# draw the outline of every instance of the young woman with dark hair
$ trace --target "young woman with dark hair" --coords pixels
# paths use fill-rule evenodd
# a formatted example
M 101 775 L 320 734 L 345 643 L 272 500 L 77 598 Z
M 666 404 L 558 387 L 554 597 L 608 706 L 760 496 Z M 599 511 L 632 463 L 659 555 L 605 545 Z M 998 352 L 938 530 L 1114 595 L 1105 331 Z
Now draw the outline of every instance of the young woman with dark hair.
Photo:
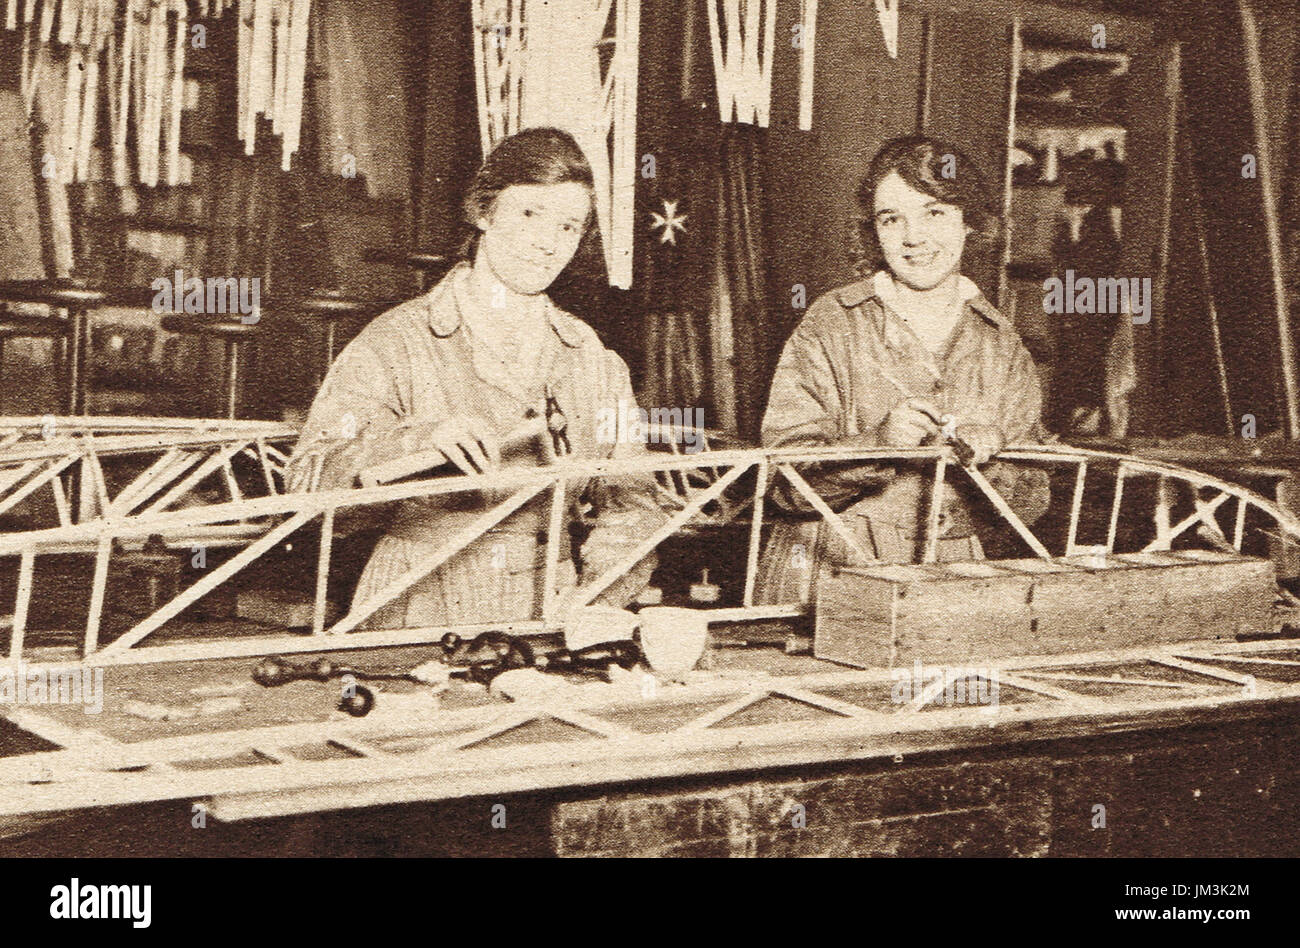
M 952 431 L 973 448 L 975 464 L 984 465 L 1007 444 L 1040 440 L 1040 389 L 1036 370 L 1015 329 L 960 271 L 967 239 L 985 239 L 997 231 L 980 174 L 958 148 L 929 137 L 911 136 L 886 142 L 873 159 L 857 193 L 860 243 L 854 256 L 862 280 L 818 297 L 788 340 L 776 371 L 762 428 L 763 444 L 775 446 L 845 445 L 873 449 L 914 447 L 940 439 L 946 415 Z M 827 465 L 805 474 L 877 562 L 912 562 L 919 556 L 928 476 L 915 466 Z M 774 525 L 757 582 L 760 602 L 806 601 L 819 562 L 850 563 L 850 551 L 795 492 L 782 490 L 773 499 L 789 515 Z M 980 507 L 954 477 L 941 515 L 940 560 L 972 559 L 983 555 L 975 527 Z M 1033 520 L 1046 508 L 1046 481 L 1038 471 L 1022 477 L 995 464 L 985 471 L 1024 515 Z
M 301 471 L 309 457 L 320 467 L 319 488 L 351 486 L 364 468 L 429 449 L 438 449 L 464 474 L 490 472 L 502 465 L 501 439 L 553 400 L 566 417 L 569 448 L 578 457 L 621 457 L 644 450 L 640 444 L 603 443 L 596 437 L 603 416 L 636 407 L 627 368 L 621 358 L 601 344 L 592 328 L 553 305 L 545 292 L 574 257 L 593 217 L 593 176 L 587 160 L 571 136 L 557 129 L 533 128 L 503 139 L 485 159 L 466 198 L 464 258 L 434 289 L 374 319 L 339 355 L 316 397 L 291 461 Z M 545 496 L 520 509 L 376 614 L 367 627 L 402 627 L 510 621 L 535 617 L 541 604 L 549 501 Z M 507 494 L 485 489 L 475 499 L 460 493 L 399 503 L 361 578 L 353 600 L 361 603 L 411 568 Z M 650 484 L 628 479 L 601 493 L 599 519 L 579 551 L 582 568 L 597 572 L 616 561 L 662 521 Z M 630 599 L 648 579 L 653 557 L 601 597 L 605 602 Z M 572 585 L 576 579 L 567 530 L 563 531 L 559 586 Z

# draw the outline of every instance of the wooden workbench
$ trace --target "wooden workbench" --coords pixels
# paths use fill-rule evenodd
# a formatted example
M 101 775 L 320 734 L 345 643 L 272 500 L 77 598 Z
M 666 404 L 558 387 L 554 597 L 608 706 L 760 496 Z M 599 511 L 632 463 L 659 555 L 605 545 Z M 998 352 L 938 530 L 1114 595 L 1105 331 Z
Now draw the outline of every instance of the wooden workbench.
M 855 671 L 773 649 L 722 648 L 687 684 L 663 684 L 647 697 L 576 685 L 574 698 L 530 705 L 496 699 L 469 685 L 435 700 L 414 685 L 386 685 L 371 716 L 355 720 L 333 710 L 337 686 L 302 682 L 267 691 L 247 682 L 254 659 L 106 668 L 104 711 L 92 717 L 75 706 L 6 708 L 0 764 L 0 816 L 9 836 L 0 845 L 8 853 L 358 853 L 756 855 L 801 854 L 1296 854 L 1300 825 L 1300 639 L 1248 643 L 1204 642 L 1101 654 L 998 660 L 998 704 L 962 703 L 932 686 L 899 702 L 900 677 L 884 671 Z M 221 714 L 152 722 L 121 712 L 127 700 L 185 706 L 216 690 L 240 696 L 243 708 Z M 334 654 L 365 668 L 407 667 L 430 650 L 410 648 Z

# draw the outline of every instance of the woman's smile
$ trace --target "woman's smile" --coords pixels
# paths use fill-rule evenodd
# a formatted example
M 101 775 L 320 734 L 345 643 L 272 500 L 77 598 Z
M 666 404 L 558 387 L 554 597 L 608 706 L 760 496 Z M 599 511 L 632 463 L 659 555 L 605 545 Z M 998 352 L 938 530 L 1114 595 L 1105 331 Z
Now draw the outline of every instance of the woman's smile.
M 913 289 L 923 291 L 935 288 L 959 269 L 967 232 L 961 209 L 909 186 L 896 171 L 881 181 L 875 192 L 873 217 L 878 241 L 887 265 L 894 275 Z
M 922 251 L 904 252 L 903 258 L 909 265 L 923 269 L 932 266 L 938 259 L 940 255 L 940 250 L 933 250 L 929 251 Z

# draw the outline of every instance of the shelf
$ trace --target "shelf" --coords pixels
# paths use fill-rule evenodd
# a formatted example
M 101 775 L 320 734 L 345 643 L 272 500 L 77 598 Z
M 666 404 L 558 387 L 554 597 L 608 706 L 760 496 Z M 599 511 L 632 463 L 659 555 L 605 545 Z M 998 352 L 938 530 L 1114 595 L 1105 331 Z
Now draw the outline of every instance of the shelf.
M 101 225 L 134 230 L 179 233 L 189 235 L 207 235 L 213 230 L 212 225 L 188 223 L 173 219 L 132 215 L 109 215 L 87 214 L 84 219 L 88 225 Z
M 1077 129 L 1083 127 L 1105 126 L 1126 129 L 1122 110 L 1107 106 L 1099 106 L 1094 109 L 1082 106 L 1077 103 L 1051 100 L 1025 100 L 1017 99 L 1017 125 L 1029 124 L 1041 128 Z

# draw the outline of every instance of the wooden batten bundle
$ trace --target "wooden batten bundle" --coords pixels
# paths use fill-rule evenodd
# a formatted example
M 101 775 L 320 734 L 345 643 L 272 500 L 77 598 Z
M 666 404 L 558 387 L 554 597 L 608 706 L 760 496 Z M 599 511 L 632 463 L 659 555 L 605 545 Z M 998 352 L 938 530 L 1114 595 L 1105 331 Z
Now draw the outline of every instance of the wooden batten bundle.
M 720 20 L 717 0 L 708 0 L 706 6 L 710 36 L 710 46 L 717 84 L 720 115 L 722 122 L 735 121 L 767 127 L 769 122 L 775 29 L 776 0 L 723 0 Z
M 311 0 L 4 0 L 4 28 L 21 32 L 20 87 L 29 115 L 33 109 L 39 86 L 56 72 L 52 49 L 65 48 L 60 114 L 46 118 L 57 131 L 57 178 L 64 183 L 89 180 L 101 113 L 106 116 L 112 182 L 121 187 L 131 183 L 127 143 L 134 129 L 136 178 L 146 186 L 181 183 L 181 125 L 185 95 L 184 71 L 190 38 L 191 2 L 197 15 L 216 18 L 235 5 L 238 13 L 238 135 L 248 155 L 254 152 L 258 115 L 266 115 L 282 139 L 282 167 L 287 171 L 300 140 Z M 101 93 L 107 101 L 105 110 L 100 108 Z
M 238 106 L 238 129 L 247 154 L 253 154 L 258 115 L 265 115 L 271 122 L 273 131 L 282 137 L 282 168 L 288 171 L 299 144 L 311 0 L 239 0 L 238 58 L 239 68 Z

